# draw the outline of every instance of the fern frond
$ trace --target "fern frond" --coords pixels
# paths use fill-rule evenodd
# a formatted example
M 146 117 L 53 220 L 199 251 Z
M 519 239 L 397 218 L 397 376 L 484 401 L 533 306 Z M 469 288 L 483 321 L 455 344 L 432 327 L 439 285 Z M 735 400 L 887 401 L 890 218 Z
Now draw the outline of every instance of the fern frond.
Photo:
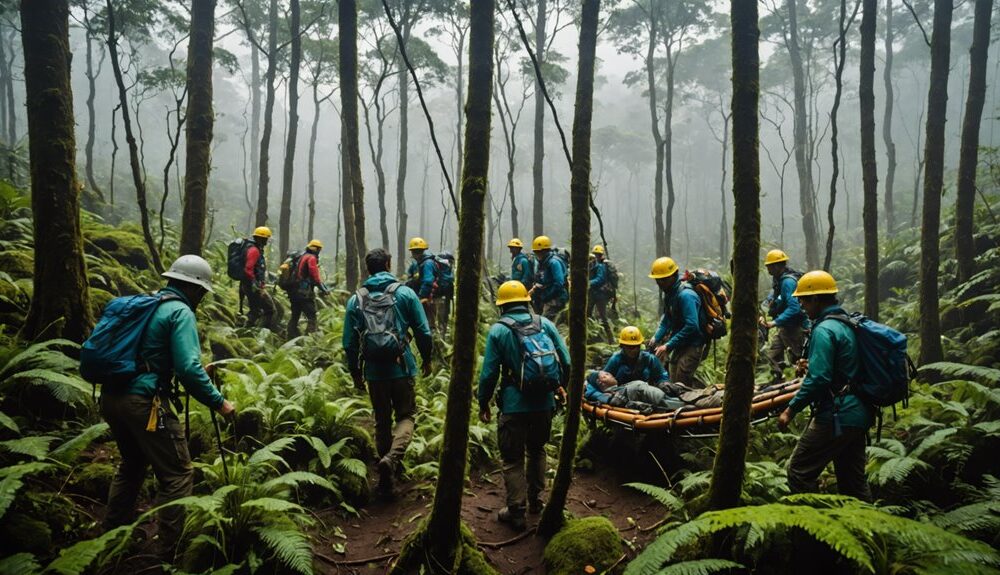
M 286 500 L 268 497 L 264 497 L 247 501 L 242 503 L 241 507 L 248 508 L 258 508 L 265 512 L 280 513 L 284 513 L 292 511 L 297 512 L 305 512 L 304 508 L 297 504 Z
M 107 433 L 109 428 L 107 423 L 101 422 L 85 429 L 73 438 L 63 443 L 50 453 L 49 457 L 64 463 L 71 463 L 85 449 L 94 441 L 103 436 Z
M 682 508 L 684 504 L 679 498 L 674 495 L 668 490 L 658 486 L 636 482 L 624 484 L 625 487 L 629 487 L 638 491 L 651 497 L 664 506 L 669 511 L 673 511 Z
M 2 412 L 0 412 L 0 426 L 4 426 L 3 427 L 18 434 L 20 433 L 20 428 L 13 419 Z
M 255 530 L 261 539 L 280 561 L 290 569 L 304 575 L 312 575 L 312 548 L 306 535 L 296 529 L 285 529 L 270 527 L 265 527 Z
M 247 462 L 248 466 L 253 466 L 260 465 L 267 462 L 274 461 L 278 462 L 288 468 L 287 462 L 278 453 L 293 446 L 296 440 L 296 437 L 282 437 L 259 449 L 250 456 Z
M 722 572 L 726 572 L 735 569 L 747 569 L 742 564 L 727 560 L 719 559 L 699 559 L 672 564 L 658 571 L 658 575 L 711 575 Z
M 931 466 L 922 460 L 907 456 L 891 459 L 886 461 L 879 467 L 878 471 L 873 479 L 878 485 L 886 485 L 892 483 L 899 484 L 904 482 L 909 478 L 911 474 L 919 470 L 928 470 Z
M 46 567 L 45 572 L 55 572 L 61 575 L 78 575 L 90 572 L 91 565 L 102 555 L 112 549 L 120 547 L 123 541 L 130 536 L 135 524 L 118 527 L 108 531 L 97 538 L 79 542 L 61 551 L 58 557 Z
M 19 553 L 2 559 L 0 559 L 0 574 L 34 575 L 39 572 L 40 566 L 32 553 Z
M 1000 386 L 1000 369 L 965 364 L 952 362 L 934 362 L 920 367 L 918 371 L 921 375 L 928 374 L 934 374 L 945 379 L 964 379 L 978 382 L 992 387 L 996 387 Z
M 357 477 L 362 478 L 367 477 L 367 468 L 364 462 L 355 458 L 347 458 L 337 462 L 336 466 L 337 468 Z
M 268 492 L 273 493 L 283 488 L 293 488 L 303 483 L 314 485 L 336 492 L 336 488 L 330 481 L 325 478 L 313 473 L 304 471 L 292 471 L 267 481 L 262 484 L 262 488 Z
M 38 460 L 45 458 L 49 452 L 49 444 L 59 438 L 48 436 L 29 436 L 23 438 L 0 441 L 0 449 L 14 453 L 28 456 Z

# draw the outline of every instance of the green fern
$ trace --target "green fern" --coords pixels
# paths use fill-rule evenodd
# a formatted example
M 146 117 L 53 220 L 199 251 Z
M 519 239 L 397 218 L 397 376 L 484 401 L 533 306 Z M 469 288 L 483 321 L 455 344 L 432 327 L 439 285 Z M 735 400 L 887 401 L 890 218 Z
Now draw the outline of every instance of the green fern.
M 0 411 L 0 426 L 1 426 L 17 434 L 20 434 L 20 429 L 16 422 L 10 417 L 4 413 Z
M 649 484 L 635 482 L 637 483 L 627 483 L 623 486 L 632 488 L 651 497 L 664 506 L 671 512 L 683 508 L 684 502 L 674 495 L 668 490 L 661 487 Z
M 5 575 L 33 575 L 40 572 L 40 566 L 34 556 L 29 553 L 19 553 L 2 559 L 0 559 L 0 574 Z
M 257 530 L 258 535 L 267 546 L 283 564 L 294 571 L 307 575 L 312 575 L 312 550 L 308 538 L 299 530 L 267 527 Z
M 0 450 L 4 450 L 13 453 L 31 457 L 37 460 L 44 459 L 49 453 L 49 444 L 58 438 L 50 436 L 29 436 L 23 438 L 0 441 Z
M 919 371 L 920 375 L 933 374 L 939 378 L 950 379 L 962 379 L 974 381 L 993 387 L 1000 387 L 1000 369 L 965 364 L 952 362 L 936 362 L 920 366 Z
M 46 567 L 45 572 L 53 572 L 63 575 L 78 575 L 91 572 L 91 567 L 96 561 L 99 568 L 109 559 L 122 553 L 137 524 L 121 526 L 108 531 L 97 538 L 81 541 L 61 551 L 58 557 Z M 144 520 L 148 516 L 147 512 L 140 520 Z
M 742 564 L 727 560 L 719 559 L 699 559 L 672 564 L 658 571 L 656 575 L 712 575 L 717 573 L 728 572 L 735 569 L 743 570 L 747 569 Z
M 63 463 L 71 463 L 93 442 L 107 435 L 109 428 L 108 423 L 102 422 L 91 426 L 78 432 L 76 436 L 60 445 L 49 454 L 49 457 Z

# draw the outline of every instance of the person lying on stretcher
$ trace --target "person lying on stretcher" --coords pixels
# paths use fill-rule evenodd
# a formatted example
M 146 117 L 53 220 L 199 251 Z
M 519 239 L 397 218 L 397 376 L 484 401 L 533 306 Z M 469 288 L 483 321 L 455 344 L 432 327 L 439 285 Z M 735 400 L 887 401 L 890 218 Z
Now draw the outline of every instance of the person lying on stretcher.
M 668 395 L 664 390 L 640 380 L 631 381 L 620 385 L 616 379 L 610 372 L 602 371 L 591 371 L 586 380 L 585 399 L 589 401 L 620 407 L 638 410 L 642 412 L 663 411 L 671 411 L 687 405 L 680 398 Z

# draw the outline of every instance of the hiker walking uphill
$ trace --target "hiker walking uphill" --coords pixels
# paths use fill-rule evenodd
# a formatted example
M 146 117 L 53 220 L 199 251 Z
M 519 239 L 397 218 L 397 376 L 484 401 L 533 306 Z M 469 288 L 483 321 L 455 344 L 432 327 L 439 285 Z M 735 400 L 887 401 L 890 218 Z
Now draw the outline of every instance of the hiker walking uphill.
M 157 506 L 193 494 L 193 469 L 184 430 L 171 404 L 172 399 L 180 403 L 172 382 L 175 378 L 192 397 L 224 416 L 231 416 L 235 409 L 212 384 L 209 373 L 202 366 L 195 310 L 205 294 L 212 291 L 212 271 L 206 260 L 194 255 L 183 255 L 162 275 L 168 279 L 167 286 L 156 294 L 119 297 L 108 304 L 103 316 L 81 352 L 81 373 L 89 380 L 101 383 L 100 409 L 118 446 L 122 459 L 110 488 L 105 524 L 108 529 L 135 521 L 136 503 L 150 465 L 157 480 Z M 184 525 L 183 507 L 171 506 L 159 512 L 159 546 L 166 559 L 172 559 L 175 545 Z
M 613 337 L 611 328 L 608 319 L 608 305 L 614 297 L 617 284 L 617 271 L 611 270 L 605 258 L 605 250 L 603 245 L 595 245 L 592 251 L 593 258 L 590 264 L 589 277 L 588 317 L 593 317 L 595 309 L 604 329 L 607 341 L 612 341 Z
M 546 458 L 544 447 L 549 440 L 556 391 L 565 384 L 569 373 L 569 355 L 562 337 L 552 322 L 529 312 L 530 296 L 524 285 L 516 281 L 507 281 L 498 288 L 496 304 L 500 307 L 501 319 L 489 329 L 477 390 L 480 420 L 488 424 L 492 419 L 490 403 L 495 395 L 499 413 L 497 428 L 497 442 L 503 465 L 503 475 L 506 492 L 506 506 L 498 512 L 498 519 L 517 530 L 526 528 L 525 511 L 538 514 L 542 509 L 541 493 L 545 485 Z
M 347 304 L 342 341 L 349 371 L 356 387 L 369 392 L 375 420 L 375 439 L 378 456 L 378 492 L 385 497 L 392 497 L 393 476 L 401 468 L 402 457 L 411 440 L 414 428 L 416 361 L 408 343 L 415 338 L 422 362 L 422 373 L 426 377 L 431 374 L 432 335 L 423 308 L 413 290 L 399 282 L 391 272 L 391 256 L 385 249 L 372 249 L 364 259 L 370 276 Z
M 229 244 L 228 271 L 229 275 L 240 282 L 240 293 L 241 309 L 243 298 L 246 298 L 249 309 L 246 323 L 247 327 L 254 327 L 260 319 L 261 326 L 277 332 L 275 303 L 266 288 L 267 267 L 264 249 L 273 235 L 269 227 L 261 226 L 255 229 L 251 239 L 239 239 Z
M 324 244 L 319 240 L 313 239 L 308 244 L 304 252 L 290 257 L 288 261 L 282 264 L 279 275 L 279 284 L 288 294 L 291 307 L 291 313 L 287 331 L 287 335 L 289 339 L 300 336 L 298 325 L 301 316 L 305 314 L 307 321 L 306 333 L 313 333 L 317 331 L 317 312 L 315 294 L 315 288 L 319 288 L 321 295 L 327 296 L 330 292 L 321 278 L 318 260 Z
M 690 385 L 694 383 L 694 375 L 702 360 L 707 338 L 702 325 L 702 300 L 692 287 L 680 280 L 680 269 L 673 259 L 661 256 L 652 263 L 649 277 L 655 280 L 665 299 L 664 313 L 658 328 L 648 344 L 660 360 L 668 362 L 668 371 L 671 381 Z
M 554 322 L 568 301 L 567 278 L 567 269 L 566 262 L 553 250 L 551 238 L 545 235 L 534 238 L 532 245 L 532 249 L 537 265 L 535 272 L 534 284 L 530 292 L 533 300 L 537 301 L 536 309 L 546 318 Z
M 511 269 L 510 280 L 520 282 L 527 287 L 534 285 L 534 265 L 532 260 L 527 255 L 523 253 L 523 242 L 517 238 L 512 238 L 507 245 L 510 251 L 511 257 Z
M 801 274 L 788 266 L 788 256 L 781 250 L 776 249 L 768 252 L 765 258 L 765 266 L 772 279 L 772 292 L 767 300 L 770 321 L 760 318 L 762 328 L 776 330 L 766 351 L 774 381 L 779 383 L 783 377 L 783 369 L 789 365 L 795 365 L 802 356 L 802 348 L 808 321 L 806 314 L 802 310 L 798 299 L 794 294 Z
M 834 278 L 824 271 L 813 271 L 801 276 L 794 294 L 813 323 L 808 349 L 807 373 L 798 392 L 778 418 L 779 429 L 785 430 L 795 415 L 808 406 L 812 406 L 812 416 L 807 427 L 803 432 L 788 463 L 787 475 L 790 490 L 794 493 L 817 491 L 817 477 L 833 461 L 839 493 L 867 500 L 871 499 L 865 473 L 866 461 L 866 435 L 874 420 L 874 408 L 861 399 L 849 383 L 857 379 L 861 365 L 856 334 L 847 323 L 835 320 L 832 316 L 846 316 L 837 299 L 838 290 Z
M 407 284 L 418 295 L 432 329 L 439 328 L 442 332 L 446 331 L 450 317 L 451 304 L 454 296 L 454 259 L 448 252 L 436 255 L 428 251 L 429 245 L 423 238 L 415 237 L 409 241 L 409 249 L 412 259 L 407 272 L 408 280 Z

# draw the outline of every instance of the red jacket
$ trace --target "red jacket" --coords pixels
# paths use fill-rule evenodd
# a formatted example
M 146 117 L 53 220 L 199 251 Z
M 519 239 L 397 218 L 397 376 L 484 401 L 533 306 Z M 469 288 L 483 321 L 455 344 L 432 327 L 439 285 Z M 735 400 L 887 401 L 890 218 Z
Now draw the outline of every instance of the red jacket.
M 264 285 L 266 277 L 261 249 L 256 245 L 251 245 L 247 250 L 244 271 L 246 280 L 253 284 Z
M 310 287 L 315 286 L 322 286 L 323 282 L 319 271 L 317 255 L 307 251 L 299 260 L 296 277 L 301 280 L 310 280 Z

